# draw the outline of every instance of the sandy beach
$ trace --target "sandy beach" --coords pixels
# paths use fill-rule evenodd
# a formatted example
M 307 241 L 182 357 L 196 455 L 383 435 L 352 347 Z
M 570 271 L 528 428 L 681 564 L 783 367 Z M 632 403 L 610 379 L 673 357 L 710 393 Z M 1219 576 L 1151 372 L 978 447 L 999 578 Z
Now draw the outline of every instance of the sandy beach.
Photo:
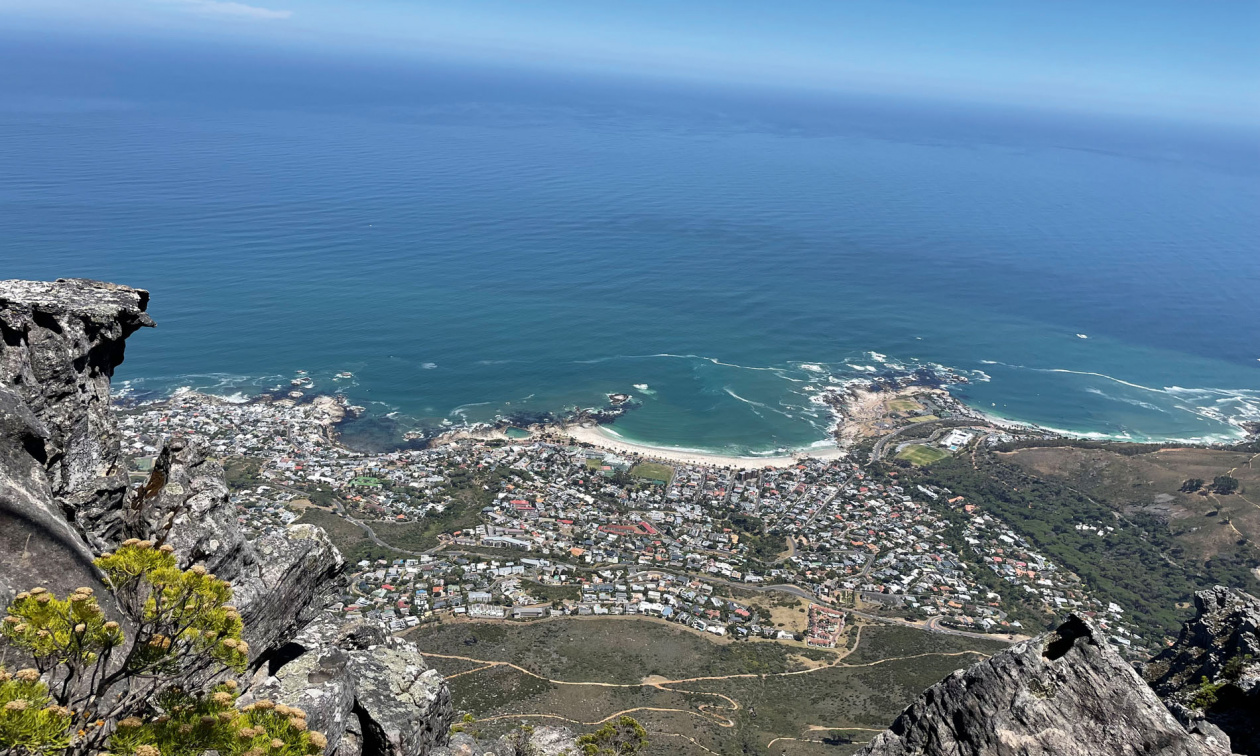
M 786 467 L 797 464 L 800 458 L 832 459 L 844 456 L 844 450 L 834 446 L 802 450 L 790 455 L 758 457 L 726 455 L 659 447 L 631 442 L 617 437 L 598 425 L 590 423 L 581 425 L 575 424 L 549 429 L 553 434 L 569 436 L 576 441 L 585 443 L 614 452 L 669 462 L 744 469 L 757 469 L 767 467 Z

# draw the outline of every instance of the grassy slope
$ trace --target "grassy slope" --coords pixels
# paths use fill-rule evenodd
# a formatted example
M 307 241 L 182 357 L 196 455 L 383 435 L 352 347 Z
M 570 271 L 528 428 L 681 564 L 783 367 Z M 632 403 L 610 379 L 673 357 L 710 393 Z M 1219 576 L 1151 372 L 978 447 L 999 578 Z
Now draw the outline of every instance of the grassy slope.
M 1192 561 L 1175 559 L 1180 545 L 1166 523 L 1089 494 L 1058 479 L 1016 464 L 1006 455 L 981 452 L 976 455 L 978 468 L 973 468 L 970 456 L 965 455 L 936 463 L 923 475 L 928 481 L 946 486 L 993 514 L 1000 516 L 1028 538 L 1035 548 L 1082 577 L 1090 593 L 1128 608 L 1144 634 L 1174 636 L 1189 613 L 1187 604 L 1193 591 L 1217 582 L 1222 572 L 1205 569 Z M 1116 530 L 1105 538 L 1075 530 L 1076 523 L 1107 524 Z
M 808 732 L 807 726 L 884 728 L 916 694 L 954 670 L 978 660 L 977 656 L 932 656 L 900 660 L 895 657 L 976 649 L 990 653 L 1005 646 L 995 641 L 979 641 L 905 628 L 863 627 L 859 648 L 844 662 L 858 664 L 894 659 L 874 666 L 829 669 L 804 675 L 699 681 L 675 685 L 675 690 L 554 685 L 503 667 L 459 676 L 451 682 L 456 706 L 482 717 L 498 714 L 554 714 L 589 722 L 628 708 L 643 706 L 684 711 L 635 712 L 653 736 L 652 754 L 704 753 L 684 739 L 662 734 L 681 733 L 722 754 L 761 753 L 774 737 L 863 741 L 874 733 L 861 731 Z M 803 669 L 801 648 L 778 643 L 721 643 L 676 627 L 637 619 L 569 619 L 523 625 L 499 623 L 459 623 L 413 632 L 410 636 L 424 651 L 508 661 L 558 680 L 635 683 L 650 675 L 678 678 L 753 673 L 757 675 Z M 720 699 L 703 693 L 719 693 L 734 698 L 742 707 L 732 714 L 736 727 L 720 727 L 711 719 L 695 715 L 702 705 L 723 710 Z M 773 752 L 785 747 L 792 754 L 850 754 L 859 746 L 780 741 Z M 450 674 L 470 668 L 467 662 L 429 658 L 429 664 Z M 492 733 L 520 721 L 513 718 L 480 725 Z

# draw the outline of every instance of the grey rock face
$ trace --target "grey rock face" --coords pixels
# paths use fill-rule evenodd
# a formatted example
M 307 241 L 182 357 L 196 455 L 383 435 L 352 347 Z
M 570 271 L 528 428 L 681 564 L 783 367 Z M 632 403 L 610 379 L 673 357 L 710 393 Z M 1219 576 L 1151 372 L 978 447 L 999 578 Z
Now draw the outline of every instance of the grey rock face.
M 119 528 L 118 507 L 127 489 L 126 471 L 119 465 L 120 440 L 109 397 L 110 378 L 123 359 L 125 338 L 141 327 L 155 325 L 146 311 L 149 295 L 143 290 L 79 279 L 64 279 L 54 282 L 0 281 L 0 383 L 16 393 L 46 429 L 43 457 L 52 496 L 62 512 L 83 534 L 109 533 Z
M 1140 756 L 1228 756 L 1231 748 L 1217 733 L 1190 733 L 1174 718 L 1153 691 L 1107 643 L 1103 634 L 1086 619 L 1072 615 L 1057 631 L 1019 644 L 967 669 L 955 673 L 929 689 L 894 721 L 893 725 L 858 753 L 864 756 Z
M 1196 617 L 1184 625 L 1178 641 L 1153 659 L 1146 667 L 1146 677 L 1176 715 L 1189 727 L 1201 729 L 1218 728 L 1230 738 L 1233 750 L 1242 754 L 1260 754 L 1260 600 L 1240 591 L 1219 586 L 1195 593 Z M 1212 686 L 1219 685 L 1210 702 L 1199 696 L 1204 679 Z
M 15 391 L 0 385 L 0 605 L 7 605 L 17 592 L 39 586 L 63 595 L 83 585 L 100 592 L 103 588 L 91 563 L 93 556 L 76 531 L 62 518 L 59 507 L 53 502 L 51 488 L 44 465 L 46 454 L 44 445 L 50 435 L 46 427 Z M 49 570 L 48 565 L 57 565 L 57 569 Z
M 120 447 L 117 427 L 110 410 L 109 381 L 114 369 L 122 362 L 124 339 L 138 328 L 153 324 L 146 313 L 148 292 L 89 281 L 65 280 L 56 282 L 0 281 L 0 556 L 0 601 L 7 603 L 17 591 L 39 585 L 62 594 L 80 586 L 101 588 L 82 526 L 99 527 L 108 513 L 115 513 L 126 491 L 126 476 L 118 461 Z
M 201 448 L 177 438 L 162 448 L 146 485 L 128 503 L 126 535 L 170 543 L 182 565 L 202 564 L 211 572 L 233 583 L 235 601 L 247 626 L 246 639 L 257 656 L 284 643 L 323 609 L 328 592 L 340 587 L 344 561 L 323 530 L 310 525 L 293 525 L 281 534 L 270 534 L 249 542 L 238 526 L 221 465 L 206 458 Z
M 453 716 L 449 689 L 439 674 L 426 666 L 413 645 L 385 633 L 380 627 L 356 622 L 341 627 L 335 618 L 322 618 L 303 630 L 260 675 L 267 676 L 250 690 L 255 698 L 268 698 L 307 710 L 310 726 L 323 731 L 329 739 L 329 752 L 345 756 L 359 754 L 386 754 L 390 756 L 426 756 L 445 743 Z
M 493 742 L 481 743 L 467 733 L 455 734 L 447 746 L 434 751 L 432 756 L 576 756 L 581 753 L 577 746 L 575 734 L 569 728 L 544 726 L 527 731 L 519 730 L 501 737 Z

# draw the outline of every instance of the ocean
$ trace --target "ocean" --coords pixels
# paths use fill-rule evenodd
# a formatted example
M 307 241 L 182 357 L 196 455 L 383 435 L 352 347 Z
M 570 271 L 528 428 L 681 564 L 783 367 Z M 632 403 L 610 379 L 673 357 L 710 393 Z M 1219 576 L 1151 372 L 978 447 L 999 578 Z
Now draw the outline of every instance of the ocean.
M 10 39 L 0 45 L 0 65 L 23 74 L 0 80 L 0 278 L 92 277 L 150 289 L 156 329 L 133 335 L 114 385 L 137 398 L 160 396 L 182 386 L 241 396 L 281 386 L 303 369 L 319 391 L 341 391 L 370 412 L 349 431 L 380 441 L 410 429 L 603 405 L 607 393 L 631 393 L 637 405 L 612 427 L 629 440 L 674 447 L 754 454 L 825 443 L 830 416 L 808 400 L 808 387 L 928 366 L 968 378 L 950 390 L 985 413 L 1090 437 L 1226 441 L 1260 418 L 1260 156 L 1256 133 L 1214 127 L 847 94 L 798 92 L 510 70 L 447 62 L 332 59 L 209 48 Z

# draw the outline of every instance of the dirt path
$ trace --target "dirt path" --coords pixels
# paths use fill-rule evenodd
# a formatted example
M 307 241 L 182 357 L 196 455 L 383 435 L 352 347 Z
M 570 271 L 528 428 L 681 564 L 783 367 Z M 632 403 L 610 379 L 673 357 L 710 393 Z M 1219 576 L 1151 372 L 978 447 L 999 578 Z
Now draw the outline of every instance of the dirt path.
M 830 731 L 871 732 L 878 733 L 884 731 L 881 729 L 868 728 L 858 727 L 827 727 L 811 725 L 806 727 L 806 733 Z M 767 750 L 777 742 L 784 741 L 804 742 L 818 744 L 825 744 L 825 741 L 812 739 L 805 737 L 797 737 L 781 736 L 773 739 L 766 744 Z M 871 742 L 869 741 L 853 741 L 853 744 L 858 745 Z
M 732 697 L 716 692 L 681 689 L 672 686 L 689 683 L 741 679 L 762 679 L 803 675 L 834 668 L 864 668 L 877 666 L 891 662 L 929 657 L 951 657 L 972 655 L 985 659 L 987 655 L 977 651 L 935 652 L 889 658 L 861 664 L 847 664 L 841 660 L 856 650 L 860 641 L 860 625 L 855 646 L 829 664 L 800 670 L 775 673 L 744 673 L 671 679 L 660 677 L 648 677 L 637 683 L 617 683 L 559 680 L 548 678 L 511 662 L 480 659 L 466 656 L 420 651 L 421 656 L 470 662 L 481 666 L 446 676 L 448 680 L 464 675 L 499 667 L 507 667 L 553 685 L 616 688 L 638 688 L 649 687 L 665 692 L 712 697 L 721 701 L 714 704 L 699 704 L 695 710 L 658 707 L 636 707 L 620 711 L 593 722 L 572 719 L 554 714 L 532 714 L 524 713 L 504 714 L 481 718 L 476 721 L 490 721 L 518 718 L 543 718 L 556 719 L 584 726 L 597 726 L 626 715 L 641 711 L 679 713 L 700 718 L 724 728 L 733 728 L 737 724 L 730 715 L 742 709 L 741 704 Z M 869 730 L 861 727 L 829 727 L 809 725 L 806 732 L 829 730 Z M 656 733 L 658 734 L 692 739 L 677 733 Z M 776 738 L 776 740 L 794 740 L 797 738 Z

